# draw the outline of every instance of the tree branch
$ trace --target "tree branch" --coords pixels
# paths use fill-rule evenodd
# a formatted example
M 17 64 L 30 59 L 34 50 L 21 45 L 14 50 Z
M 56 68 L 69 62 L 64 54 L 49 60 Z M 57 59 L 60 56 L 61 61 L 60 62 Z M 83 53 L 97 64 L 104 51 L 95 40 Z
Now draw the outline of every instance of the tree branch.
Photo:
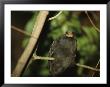
M 35 39 L 37 38 L 33 36 L 29 33 L 17 27 L 12 25 L 11 28 L 16 31 L 23 34 L 28 36 L 31 37 L 35 38 Z
M 51 20 L 52 20 L 58 17 L 63 11 L 60 11 L 58 14 L 48 19 Z
M 81 65 L 83 64 L 76 63 L 76 66 L 88 69 L 95 71 L 99 71 L 100 73 L 100 70 L 86 65 Z
M 33 56 L 34 60 L 50 60 L 54 61 L 55 59 L 56 58 L 50 57 L 44 57 L 38 56 L 34 54 Z M 86 65 L 81 65 L 83 64 L 76 63 L 75 65 L 79 67 L 85 68 L 88 69 L 95 71 L 98 71 L 99 73 L 100 70 Z
M 100 63 L 100 59 L 99 59 L 95 67 L 97 69 Z M 94 76 L 95 72 L 95 70 L 92 74 L 92 78 Z
M 42 60 L 55 60 L 55 58 L 51 57 L 44 57 L 38 56 L 34 54 L 33 55 L 34 60 L 38 59 L 37 60 L 39 59 Z
M 32 37 L 31 37 L 27 46 L 19 59 L 15 68 L 12 74 L 12 76 L 21 76 L 21 74 L 25 68 L 26 65 L 29 59 L 30 55 L 31 55 L 36 43 L 37 43 L 37 41 L 41 32 L 42 29 L 45 21 L 49 12 L 47 11 L 40 11 L 35 22 L 35 24 L 32 32 L 32 36 L 36 37 L 36 39 L 35 39 Z
M 90 21 L 90 22 L 95 29 L 96 31 L 100 32 L 100 29 L 95 26 L 97 25 L 94 24 L 87 11 L 85 11 L 85 13 Z

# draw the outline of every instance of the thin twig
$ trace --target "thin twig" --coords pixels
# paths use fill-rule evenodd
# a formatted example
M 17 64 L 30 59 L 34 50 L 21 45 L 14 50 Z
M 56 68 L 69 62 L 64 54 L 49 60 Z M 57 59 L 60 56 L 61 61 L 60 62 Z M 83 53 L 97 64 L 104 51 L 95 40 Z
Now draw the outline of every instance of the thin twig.
M 11 28 L 14 30 L 19 32 L 28 36 L 31 36 L 31 34 L 27 32 L 26 32 L 21 29 L 17 27 L 12 25 Z
M 63 11 L 60 11 L 58 14 L 48 19 L 48 20 L 52 20 L 58 17 Z
M 44 57 L 38 56 L 34 54 L 33 56 L 34 60 L 50 60 L 54 61 L 55 59 L 56 58 L 50 57 Z M 81 65 L 83 64 L 76 63 L 75 65 L 79 67 L 85 68 L 88 69 L 95 71 L 98 71 L 99 73 L 100 70 L 86 65 Z
M 92 25 L 95 29 L 96 31 L 100 32 L 100 29 L 95 26 L 97 25 L 94 24 L 87 11 L 85 11 L 85 13 L 90 21 Z
M 21 33 L 30 37 L 32 37 L 36 39 L 37 38 L 33 36 L 29 33 L 17 27 L 12 25 L 11 28 L 16 31 Z
M 74 64 L 79 67 L 82 67 L 88 69 L 95 71 L 99 71 L 101 70 L 91 67 L 86 65 L 82 65 L 78 63 Z
M 34 28 L 33 29 L 32 36 L 36 37 L 36 39 L 35 39 L 32 37 L 31 37 L 27 46 L 19 59 L 15 68 L 12 74 L 14 76 L 21 76 L 21 75 L 25 69 L 26 65 L 27 63 L 28 65 L 27 61 L 28 62 L 30 56 L 31 56 L 33 49 L 35 46 L 35 45 L 37 42 L 42 29 L 45 22 L 48 14 L 50 12 L 46 11 L 40 11 L 35 22 Z
M 55 58 L 49 57 L 44 57 L 38 56 L 34 54 L 33 55 L 34 60 L 39 60 L 37 59 L 44 60 L 55 60 Z
M 98 60 L 98 61 L 95 68 L 97 69 L 100 63 L 100 60 Z M 92 78 L 94 76 L 95 72 L 93 72 L 92 74 Z

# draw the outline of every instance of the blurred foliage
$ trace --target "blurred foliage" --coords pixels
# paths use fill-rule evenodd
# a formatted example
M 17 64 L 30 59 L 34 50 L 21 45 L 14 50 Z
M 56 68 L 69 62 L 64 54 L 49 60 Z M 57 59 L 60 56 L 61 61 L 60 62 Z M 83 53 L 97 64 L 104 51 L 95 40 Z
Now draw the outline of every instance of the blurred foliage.
M 46 22 L 47 23 L 49 24 L 49 28 L 48 26 L 46 30 L 44 27 L 45 30 L 43 34 L 45 33 L 46 37 L 40 40 L 40 42 L 38 44 L 38 50 L 42 50 L 40 51 L 39 51 L 41 55 L 39 56 L 48 56 L 48 54 L 49 48 L 52 42 L 53 41 L 57 39 L 63 35 L 67 31 L 71 31 L 75 32 L 75 33 L 77 40 L 77 51 L 78 53 L 76 58 L 76 62 L 79 62 L 77 63 L 88 65 L 92 67 L 95 67 L 100 57 L 100 32 L 96 31 L 92 25 L 91 24 L 87 16 L 84 11 L 63 11 L 58 17 L 50 21 Z M 48 62 L 46 61 L 38 60 L 34 60 L 36 61 L 32 61 L 28 68 L 25 72 L 23 76 L 47 76 L 49 75 Z M 97 27 L 101 26 L 100 25 L 100 12 L 98 11 L 92 11 L 88 12 L 91 18 Z M 92 71 L 79 67 L 75 67 L 74 73 L 77 76 L 89 76 L 89 73 Z M 32 28 L 33 28 L 36 17 L 36 16 L 38 12 L 34 12 L 34 14 L 31 19 L 27 22 L 25 29 L 28 32 L 32 32 Z M 26 38 L 24 38 L 23 45 L 24 48 L 29 40 Z M 55 12 L 54 15 L 55 15 L 59 12 Z M 52 15 L 48 16 L 51 17 L 51 16 Z M 39 55 L 39 53 L 36 54 Z

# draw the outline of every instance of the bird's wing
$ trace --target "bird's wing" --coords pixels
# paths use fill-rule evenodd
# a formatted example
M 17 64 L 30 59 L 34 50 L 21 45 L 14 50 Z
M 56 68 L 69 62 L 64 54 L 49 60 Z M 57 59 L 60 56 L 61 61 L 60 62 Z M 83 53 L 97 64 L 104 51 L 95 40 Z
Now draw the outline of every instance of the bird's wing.
M 53 41 L 53 42 L 50 48 L 49 53 L 50 58 L 55 50 L 56 45 L 57 41 Z

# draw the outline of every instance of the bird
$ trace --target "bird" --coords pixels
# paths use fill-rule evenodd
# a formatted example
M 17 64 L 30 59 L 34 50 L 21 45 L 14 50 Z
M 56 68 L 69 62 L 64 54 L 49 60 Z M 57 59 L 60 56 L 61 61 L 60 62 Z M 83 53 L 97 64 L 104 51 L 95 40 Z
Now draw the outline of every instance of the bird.
M 48 60 L 48 64 L 49 70 L 51 76 L 57 76 L 62 73 L 70 66 L 75 64 L 75 60 L 77 47 L 77 42 L 76 37 L 74 32 L 67 32 L 63 35 L 61 35 L 63 36 L 54 41 L 53 42 L 50 48 L 49 53 L 49 57 L 52 57 L 56 59 L 52 60 Z

